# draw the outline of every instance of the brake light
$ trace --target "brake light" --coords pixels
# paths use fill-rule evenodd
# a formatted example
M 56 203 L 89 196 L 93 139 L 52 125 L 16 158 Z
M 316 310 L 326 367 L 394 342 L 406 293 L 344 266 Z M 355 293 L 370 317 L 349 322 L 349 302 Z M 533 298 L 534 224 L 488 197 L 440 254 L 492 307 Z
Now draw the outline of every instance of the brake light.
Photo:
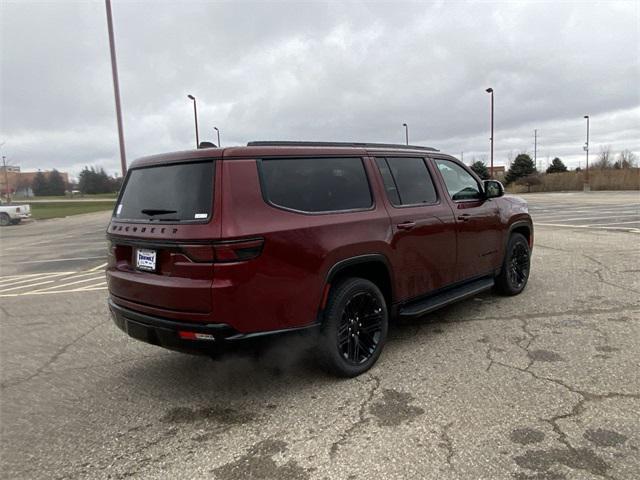
M 264 243 L 264 239 L 260 238 L 232 241 L 225 241 L 207 245 L 183 245 L 179 248 L 193 261 L 198 262 L 233 262 L 250 260 L 257 257 L 261 254 Z
M 253 239 L 237 241 L 225 242 L 214 244 L 215 256 L 215 261 L 220 262 L 229 262 L 249 260 L 257 257 L 261 254 L 265 239 L 259 238 L 257 239 Z
M 178 331 L 179 337 L 185 340 L 200 340 L 215 341 L 215 337 L 211 334 L 186 331 Z

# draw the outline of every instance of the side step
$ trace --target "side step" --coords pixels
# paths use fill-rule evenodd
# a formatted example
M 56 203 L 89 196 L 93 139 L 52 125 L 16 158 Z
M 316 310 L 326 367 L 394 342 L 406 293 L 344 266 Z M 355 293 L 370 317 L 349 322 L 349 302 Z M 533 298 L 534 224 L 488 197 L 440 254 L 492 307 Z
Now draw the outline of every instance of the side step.
M 415 317 L 420 316 L 450 304 L 479 293 L 493 287 L 494 281 L 494 277 L 484 277 L 444 291 L 433 295 L 425 299 L 410 303 L 400 308 L 399 315 L 402 318 Z

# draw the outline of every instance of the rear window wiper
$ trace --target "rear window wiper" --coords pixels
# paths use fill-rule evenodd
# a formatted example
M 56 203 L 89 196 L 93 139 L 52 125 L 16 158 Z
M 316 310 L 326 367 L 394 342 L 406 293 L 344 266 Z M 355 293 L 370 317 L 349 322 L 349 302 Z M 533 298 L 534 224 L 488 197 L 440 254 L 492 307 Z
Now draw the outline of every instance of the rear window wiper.
M 177 213 L 177 211 L 176 210 L 156 209 L 143 209 L 142 208 L 141 213 L 151 216 L 160 215 L 164 214 Z

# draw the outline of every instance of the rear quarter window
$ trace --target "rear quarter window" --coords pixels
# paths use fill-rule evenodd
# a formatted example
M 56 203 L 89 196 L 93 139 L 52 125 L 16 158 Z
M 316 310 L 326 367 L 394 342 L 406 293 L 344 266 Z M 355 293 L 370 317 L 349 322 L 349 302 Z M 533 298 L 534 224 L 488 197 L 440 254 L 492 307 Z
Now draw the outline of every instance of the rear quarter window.
M 264 159 L 259 162 L 264 198 L 272 205 L 296 211 L 316 213 L 367 209 L 373 206 L 372 197 L 362 158 L 288 158 L 286 159 Z

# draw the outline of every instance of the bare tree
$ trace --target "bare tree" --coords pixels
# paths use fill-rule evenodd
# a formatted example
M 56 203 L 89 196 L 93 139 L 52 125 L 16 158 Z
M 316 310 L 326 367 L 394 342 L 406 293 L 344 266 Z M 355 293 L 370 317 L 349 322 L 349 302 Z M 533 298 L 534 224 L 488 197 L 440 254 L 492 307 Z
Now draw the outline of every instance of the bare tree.
M 618 169 L 623 168 L 634 168 L 637 158 L 635 154 L 631 151 L 627 149 L 620 152 L 615 163 L 614 164 L 614 168 Z
M 597 157 L 596 161 L 592 164 L 591 168 L 596 169 L 602 169 L 600 170 L 612 168 L 612 159 L 613 155 L 611 151 L 611 146 L 608 145 L 600 148 L 600 152 Z

